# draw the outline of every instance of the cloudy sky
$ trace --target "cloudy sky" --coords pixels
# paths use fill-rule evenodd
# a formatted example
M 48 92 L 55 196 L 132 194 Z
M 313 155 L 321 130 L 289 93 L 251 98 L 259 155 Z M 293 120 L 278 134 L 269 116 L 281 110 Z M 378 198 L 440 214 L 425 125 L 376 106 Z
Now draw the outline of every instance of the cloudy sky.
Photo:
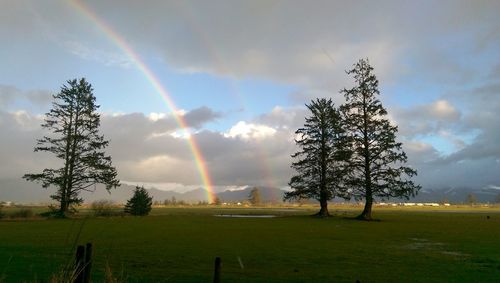
M 343 102 L 338 90 L 352 85 L 352 80 L 344 73 L 360 58 L 369 58 L 380 81 L 381 99 L 392 120 L 399 125 L 399 136 L 409 157 L 409 163 L 420 172 L 416 180 L 426 188 L 465 187 L 479 188 L 500 186 L 500 80 L 500 1 L 156 1 L 102 1 L 0 0 L 0 160 L 0 181 L 18 179 L 25 173 L 59 164 L 50 155 L 32 152 L 35 139 L 43 135 L 40 125 L 44 113 L 50 109 L 51 97 L 67 79 L 84 77 L 92 83 L 102 115 L 102 132 L 111 142 L 107 152 L 112 156 L 121 180 L 181 191 L 199 187 L 203 184 L 188 143 L 188 136 L 197 142 L 216 190 L 247 185 L 286 186 L 291 175 L 290 156 L 296 149 L 292 136 L 307 114 L 304 104 L 317 97 L 330 97 L 338 104 Z M 175 106 L 169 105 L 152 82 L 153 77 L 166 89 Z M 173 115 L 182 115 L 189 128 L 181 129 Z

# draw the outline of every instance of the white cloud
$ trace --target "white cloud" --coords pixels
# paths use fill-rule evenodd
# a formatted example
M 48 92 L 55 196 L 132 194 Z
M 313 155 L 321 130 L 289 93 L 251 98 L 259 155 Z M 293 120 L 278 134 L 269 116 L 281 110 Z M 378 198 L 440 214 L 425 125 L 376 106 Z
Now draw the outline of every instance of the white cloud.
M 426 103 L 405 108 L 394 106 L 388 109 L 397 124 L 411 163 L 420 169 L 419 180 L 428 185 L 498 183 L 498 167 L 500 136 L 498 129 L 500 107 L 498 74 L 500 67 L 498 55 L 499 1 L 484 2 L 479 5 L 473 2 L 447 1 L 432 4 L 394 2 L 383 5 L 377 2 L 295 1 L 184 1 L 176 3 L 165 1 L 118 1 L 85 2 L 137 51 L 161 57 L 157 62 L 166 62 L 169 69 L 208 73 L 237 79 L 260 78 L 294 84 L 298 90 L 291 96 L 293 103 L 302 104 L 316 97 L 333 97 L 338 105 L 342 100 L 337 90 L 352 83 L 352 79 L 343 72 L 360 58 L 368 56 L 383 87 L 406 86 L 413 90 L 422 90 Z M 270 112 L 250 120 L 239 122 L 225 132 L 205 131 L 202 126 L 221 117 L 219 113 L 204 107 L 179 113 L 193 130 L 191 136 L 199 144 L 215 182 L 219 184 L 255 184 L 266 178 L 273 179 L 276 184 L 285 185 L 290 173 L 290 155 L 296 149 L 292 139 L 294 130 L 303 125 L 307 110 L 303 106 L 286 108 L 276 107 Z M 163 113 L 123 113 L 102 116 L 102 131 L 111 141 L 109 149 L 122 177 L 127 180 L 148 180 L 167 183 L 172 182 L 189 186 L 200 182 L 188 145 L 173 116 Z M 82 58 L 107 65 L 127 67 L 130 63 L 129 58 L 117 51 L 112 43 L 93 46 L 87 43 L 101 42 L 103 34 L 83 16 L 66 4 L 11 1 L 1 5 L 0 14 L 0 34 L 6 38 L 29 37 L 39 39 L 36 34 L 50 31 L 69 51 Z M 0 156 L 2 160 L 0 176 L 20 176 L 27 170 L 52 164 L 53 160 L 32 152 L 35 139 L 43 134 L 39 128 L 40 120 L 29 111 L 16 113 L 2 110 L 0 114 Z M 47 106 L 51 99 L 48 92 L 28 92 L 7 86 L 0 86 L 0 109 L 9 109 L 20 96 L 28 104 Z M 422 141 L 422 137 L 440 137 L 458 150 L 449 156 L 443 158 L 432 144 Z M 437 94 L 424 93 L 431 84 L 442 91 Z M 55 57 L 37 60 L 44 69 Z M 396 104 L 407 98 L 397 98 Z M 468 89 L 471 85 L 480 87 Z
M 191 138 L 192 134 L 187 130 L 186 129 L 182 129 L 171 133 L 170 135 L 175 138 L 186 139 L 187 139 Z
M 449 101 L 442 99 L 440 99 L 431 104 L 430 107 L 429 111 L 425 111 L 421 114 L 428 114 L 424 112 L 428 112 L 432 117 L 445 120 L 456 120 L 460 117 L 460 113 L 454 106 L 453 107 Z
M 20 129 L 25 130 L 32 130 L 34 126 L 39 127 L 37 124 L 41 123 L 43 121 L 43 117 L 39 115 L 32 115 L 26 111 L 24 110 L 20 110 L 12 112 L 12 116 L 15 120 L 18 126 L 20 126 Z
M 149 114 L 148 117 L 151 121 L 155 122 L 159 120 L 164 119 L 166 118 L 168 114 L 166 113 L 157 113 L 153 112 Z
M 121 180 L 121 183 L 134 186 L 143 186 L 146 188 L 154 188 L 156 189 L 168 191 L 185 192 L 193 190 L 200 188 L 200 186 L 196 185 L 185 185 L 180 183 L 158 182 L 153 182 L 133 181 Z
M 275 129 L 265 125 L 254 124 L 252 123 L 247 123 L 243 121 L 239 121 L 236 125 L 232 126 L 228 132 L 224 134 L 225 137 L 236 138 L 241 138 L 245 140 L 252 139 L 258 140 L 266 138 L 271 137 L 276 133 Z
M 462 113 L 448 101 L 443 99 L 439 99 L 430 103 L 417 105 L 407 108 L 394 107 L 392 108 L 389 116 L 392 122 L 394 122 L 399 126 L 400 134 L 407 138 L 412 138 L 417 136 L 438 134 L 461 122 Z
M 270 112 L 251 121 L 239 122 L 226 133 L 202 130 L 192 133 L 201 151 L 210 174 L 217 188 L 221 190 L 229 186 L 261 185 L 286 186 L 292 173 L 290 168 L 291 154 L 297 150 L 293 140 L 293 131 L 303 123 L 305 108 L 285 108 L 277 107 Z M 112 157 L 120 178 L 131 184 L 154 184 L 161 189 L 175 188 L 178 192 L 202 186 L 201 179 L 188 144 L 185 139 L 166 134 L 153 134 L 165 132 L 173 133 L 177 127 L 165 123 L 168 117 L 154 121 L 142 114 L 126 114 L 118 116 L 108 115 L 103 117 L 102 132 L 111 142 L 107 151 Z M 404 148 L 408 155 L 410 165 L 420 172 L 416 180 L 427 187 L 436 188 L 442 186 L 465 185 L 486 185 L 499 183 L 497 171 L 500 152 L 491 150 L 499 147 L 487 145 L 472 147 L 467 146 L 453 157 L 445 158 L 430 144 L 418 140 L 404 139 Z M 56 166 L 61 163 L 48 154 L 31 152 L 37 138 L 44 135 L 40 128 L 40 118 L 28 112 L 0 112 L 0 129 L 5 135 L 0 136 L 0 159 L 5 160 L 0 167 L 0 178 L 20 178 L 24 173 L 37 171 L 50 166 Z M 452 133 L 443 130 L 440 134 L 453 137 Z M 483 142 L 483 138 L 479 136 L 477 142 Z M 458 160 L 472 160 L 465 162 L 454 162 Z M 499 138 L 488 138 L 493 141 Z

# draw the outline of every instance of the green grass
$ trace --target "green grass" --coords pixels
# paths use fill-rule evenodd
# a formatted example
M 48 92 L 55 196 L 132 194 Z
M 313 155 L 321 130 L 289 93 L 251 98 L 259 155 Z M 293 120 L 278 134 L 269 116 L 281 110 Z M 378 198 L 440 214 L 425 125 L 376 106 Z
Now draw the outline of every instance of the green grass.
M 376 208 L 375 215 L 381 222 L 361 222 L 344 218 L 358 213 L 360 208 L 332 207 L 331 212 L 336 212 L 336 217 L 321 220 L 307 215 L 313 212 L 312 208 L 276 211 L 270 208 L 254 210 L 235 208 L 156 208 L 149 217 L 120 217 L 77 219 L 0 221 L 0 278 L 5 282 L 29 282 L 42 279 L 46 280 L 72 258 L 75 239 L 78 234 L 78 243 L 92 242 L 94 246 L 93 282 L 103 281 L 104 268 L 108 263 L 115 274 L 123 273 L 129 282 L 212 282 L 214 257 L 222 257 L 222 282 L 354 282 L 358 279 L 362 282 L 498 282 L 500 275 L 500 209 L 450 208 L 451 212 L 445 210 L 394 208 Z M 213 214 L 253 214 L 274 213 L 282 217 L 265 219 L 249 218 L 218 218 Z M 240 267 L 239 258 L 245 268 Z

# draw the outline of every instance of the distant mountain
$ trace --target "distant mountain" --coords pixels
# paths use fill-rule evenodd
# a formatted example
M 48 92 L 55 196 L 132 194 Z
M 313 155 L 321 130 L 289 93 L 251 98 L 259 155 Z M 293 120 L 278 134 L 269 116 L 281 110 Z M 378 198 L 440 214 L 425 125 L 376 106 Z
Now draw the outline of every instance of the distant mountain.
M 209 200 L 208 195 L 206 190 L 202 188 L 199 188 L 194 190 L 188 191 L 179 195 L 177 198 L 178 199 L 193 203 L 200 201 L 207 201 Z
M 17 203 L 31 203 L 50 202 L 50 196 L 54 191 L 49 189 L 47 190 L 40 187 L 42 186 L 29 182 L 28 182 L 19 178 L 20 179 L 0 179 L 0 201 L 11 201 Z
M 248 186 L 243 189 L 239 190 L 227 190 L 216 195 L 222 200 L 220 201 L 224 202 L 244 201 L 249 199 L 250 192 L 255 188 L 259 190 L 261 197 L 262 201 L 266 203 L 278 203 L 282 202 L 285 191 L 277 188 L 269 187 L 258 187 Z
M 49 196 L 55 192 L 55 188 L 44 189 L 38 184 L 25 181 L 21 179 L 2 179 L 0 182 L 0 201 L 11 201 L 15 203 L 21 203 L 25 204 L 34 203 L 46 203 L 53 202 Z M 105 189 L 103 185 L 97 185 L 92 193 L 84 191 L 80 195 L 84 200 L 85 203 L 90 203 L 97 200 L 111 200 L 117 203 L 125 203 L 132 196 L 135 186 L 123 184 L 121 186 L 108 192 Z M 151 196 L 153 196 L 153 200 L 161 201 L 172 198 L 172 196 L 179 200 L 183 199 L 183 194 L 171 191 L 165 191 L 152 188 L 148 190 Z
M 40 185 L 29 182 L 20 179 L 0 179 L 0 201 L 10 201 L 24 204 L 47 203 L 52 202 L 50 195 L 55 192 L 55 188 L 43 189 Z M 495 187 L 491 187 L 479 189 L 464 188 L 457 188 L 422 189 L 416 197 L 411 199 L 410 202 L 437 202 L 446 201 L 452 203 L 463 203 L 469 193 L 473 193 L 479 202 L 490 203 L 494 202 L 497 195 L 500 194 L 500 189 Z M 268 187 L 260 187 L 248 186 L 240 190 L 228 190 L 215 194 L 223 202 L 239 202 L 248 200 L 250 192 L 253 188 L 258 188 L 260 192 L 263 202 L 272 203 L 278 203 L 282 202 L 285 191 L 278 188 Z M 95 186 L 95 192 L 82 192 L 81 196 L 87 204 L 97 200 L 111 200 L 117 203 L 124 203 L 132 196 L 135 186 L 123 184 L 119 188 L 111 190 L 111 194 L 107 192 L 102 185 Z M 200 201 L 208 201 L 208 193 L 202 188 L 200 188 L 183 193 L 172 191 L 166 191 L 153 188 L 147 188 L 154 201 L 162 202 L 165 200 L 171 200 L 173 196 L 178 201 L 184 201 L 190 203 L 196 203 Z M 393 199 L 394 202 L 404 202 L 404 200 L 397 199 Z M 333 202 L 344 201 L 339 199 Z
M 500 190 L 493 187 L 490 187 L 478 189 L 474 189 L 465 187 L 456 188 L 448 187 L 450 188 L 430 189 L 421 189 L 417 196 L 410 201 L 415 202 L 437 202 L 446 201 L 450 203 L 462 203 L 466 201 L 467 195 L 471 193 L 475 195 L 478 201 L 482 203 L 490 203 L 494 202 L 497 195 L 500 194 Z
M 9 201 L 26 204 L 33 203 L 47 203 L 52 202 L 50 195 L 55 192 L 55 188 L 44 189 L 38 184 L 19 179 L 0 179 L 0 201 Z M 108 194 L 103 185 L 97 185 L 92 192 L 83 192 L 79 195 L 84 199 L 84 203 L 90 203 L 97 200 L 111 200 L 117 203 L 125 203 L 132 196 L 135 186 L 123 184 L 119 187 L 111 190 Z M 184 201 L 190 203 L 196 203 L 200 201 L 208 201 L 208 193 L 202 188 L 195 189 L 187 192 L 181 193 L 173 191 L 166 191 L 153 188 L 147 188 L 154 201 L 162 202 L 174 198 L 178 201 Z M 254 187 L 249 186 L 241 190 L 225 191 L 215 195 L 222 200 L 228 202 L 243 201 L 248 199 L 250 192 Z M 257 187 L 260 191 L 263 202 L 281 202 L 285 191 L 276 188 L 264 187 Z

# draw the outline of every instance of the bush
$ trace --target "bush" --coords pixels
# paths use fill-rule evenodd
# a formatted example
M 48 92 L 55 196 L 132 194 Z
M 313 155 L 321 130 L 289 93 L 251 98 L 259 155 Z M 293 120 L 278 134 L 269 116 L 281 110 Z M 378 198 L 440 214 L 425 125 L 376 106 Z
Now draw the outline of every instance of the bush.
M 66 218 L 66 214 L 60 212 L 59 208 L 58 207 L 51 204 L 48 207 L 49 210 L 45 212 L 42 212 L 38 214 L 40 217 L 51 218 Z
M 134 193 L 131 199 L 128 200 L 124 210 L 126 214 L 127 213 L 138 216 L 143 216 L 148 215 L 151 210 L 152 202 L 152 197 L 150 197 L 147 191 L 144 187 L 140 187 L 136 186 Z
M 105 217 L 114 215 L 113 210 L 114 203 L 112 201 L 108 200 L 101 200 L 97 201 L 94 201 L 91 205 L 91 211 L 92 209 L 94 215 L 97 216 L 105 216 Z
M 29 218 L 33 217 L 34 213 L 33 213 L 32 209 L 28 208 L 21 208 L 21 209 L 14 212 L 9 215 L 11 219 L 12 218 Z
M 0 206 L 0 219 L 4 218 L 5 216 L 4 212 L 2 210 L 3 206 L 1 204 Z

